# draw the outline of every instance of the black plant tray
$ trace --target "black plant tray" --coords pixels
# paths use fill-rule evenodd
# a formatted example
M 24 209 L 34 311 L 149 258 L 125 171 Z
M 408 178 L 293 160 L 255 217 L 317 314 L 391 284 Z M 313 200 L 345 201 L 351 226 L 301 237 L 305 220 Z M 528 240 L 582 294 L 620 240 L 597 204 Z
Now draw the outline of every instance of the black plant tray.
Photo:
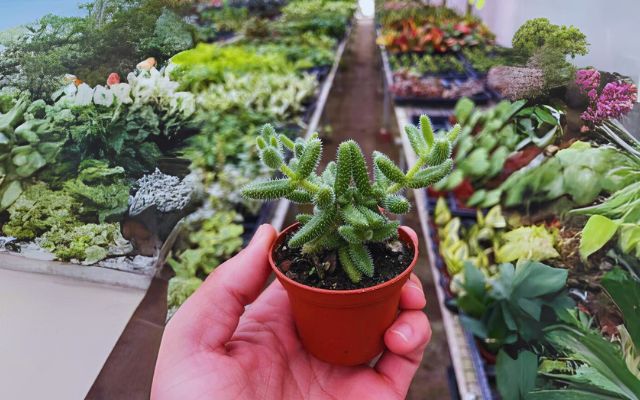
M 461 97 L 451 98 L 432 98 L 426 97 L 404 96 L 398 96 L 394 95 L 394 100 L 396 104 L 401 105 L 426 106 L 447 107 L 453 107 L 459 101 Z M 486 104 L 494 99 L 491 93 L 486 88 L 485 91 L 476 94 L 470 97 L 469 98 L 479 105 Z

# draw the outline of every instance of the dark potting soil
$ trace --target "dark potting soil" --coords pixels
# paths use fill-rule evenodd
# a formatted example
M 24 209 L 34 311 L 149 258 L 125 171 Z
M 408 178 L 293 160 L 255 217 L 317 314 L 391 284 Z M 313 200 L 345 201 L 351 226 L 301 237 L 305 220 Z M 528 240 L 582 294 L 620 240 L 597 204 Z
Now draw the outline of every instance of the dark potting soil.
M 291 249 L 286 245 L 293 233 L 290 233 L 275 252 L 275 261 L 278 267 L 286 276 L 295 281 L 308 286 L 324 289 L 335 290 L 347 290 L 360 289 L 377 285 L 392 279 L 403 272 L 411 263 L 413 256 L 413 251 L 407 245 L 396 239 L 392 239 L 385 242 L 367 244 L 374 261 L 374 274 L 371 278 L 363 275 L 361 281 L 355 285 L 344 271 L 338 259 L 336 251 L 329 251 L 313 255 L 303 254 L 300 249 Z

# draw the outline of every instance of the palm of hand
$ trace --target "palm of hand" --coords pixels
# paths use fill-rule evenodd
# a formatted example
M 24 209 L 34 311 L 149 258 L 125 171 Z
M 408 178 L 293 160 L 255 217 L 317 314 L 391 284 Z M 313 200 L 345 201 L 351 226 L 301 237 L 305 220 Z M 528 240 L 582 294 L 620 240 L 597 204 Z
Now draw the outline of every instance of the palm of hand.
M 194 295 L 173 318 L 165 333 L 154 378 L 151 398 L 164 399 L 203 399 L 207 398 L 240 399 L 338 399 L 364 398 L 399 399 L 404 397 L 431 333 L 425 315 L 417 309 L 424 307 L 424 296 L 416 294 L 422 290 L 415 276 L 403 289 L 401 308 L 417 311 L 404 311 L 398 320 L 424 329 L 412 338 L 391 328 L 385 337 L 386 346 L 395 348 L 401 355 L 386 351 L 374 368 L 367 366 L 349 367 L 330 365 L 315 358 L 305 351 L 297 335 L 286 292 L 278 282 L 274 282 L 244 312 L 243 305 L 250 303 L 255 294 L 233 288 L 232 283 L 219 285 L 209 296 L 217 297 L 227 291 L 227 303 L 236 301 L 229 311 L 219 307 L 220 315 L 195 307 L 193 303 L 215 300 L 210 297 Z M 256 258 L 247 253 L 248 249 L 235 258 L 243 256 L 255 263 Z M 217 271 L 225 271 L 222 265 Z M 241 268 L 240 263 L 233 269 Z

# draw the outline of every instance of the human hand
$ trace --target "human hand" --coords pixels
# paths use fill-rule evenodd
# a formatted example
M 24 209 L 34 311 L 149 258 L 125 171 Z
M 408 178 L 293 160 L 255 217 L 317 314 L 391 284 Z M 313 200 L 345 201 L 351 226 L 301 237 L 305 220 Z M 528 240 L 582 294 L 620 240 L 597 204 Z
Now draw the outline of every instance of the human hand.
M 187 400 L 208 399 L 404 399 L 412 379 L 422 359 L 423 352 L 432 335 L 427 316 L 421 311 L 426 302 L 420 281 L 413 273 L 402 289 L 400 303 L 401 313 L 385 334 L 384 341 L 387 349 L 373 367 L 365 365 L 350 367 L 331 365 L 317 359 L 306 352 L 298 338 L 287 294 L 277 279 L 260 295 L 271 271 L 268 261 L 268 251 L 277 234 L 270 225 L 262 225 L 248 247 L 216 269 L 203 284 L 183 305 L 169 322 L 164 333 L 154 375 L 151 398 L 156 400 L 171 399 Z

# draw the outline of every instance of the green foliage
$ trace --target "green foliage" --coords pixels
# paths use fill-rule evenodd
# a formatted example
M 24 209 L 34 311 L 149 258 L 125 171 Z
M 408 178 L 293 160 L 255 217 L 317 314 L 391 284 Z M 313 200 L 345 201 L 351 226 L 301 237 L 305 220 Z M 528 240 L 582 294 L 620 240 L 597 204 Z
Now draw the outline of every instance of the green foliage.
M 604 275 L 601 282 L 602 286 L 607 292 L 621 312 L 624 319 L 624 325 L 636 349 L 640 349 L 640 311 L 638 307 L 640 303 L 640 282 L 629 273 L 619 268 L 615 268 Z
M 88 10 L 86 17 L 62 17 L 49 14 L 27 27 L 27 31 L 9 43 L 0 60 L 0 79 L 6 78 L 5 84 L 29 91 L 38 98 L 48 98 L 59 86 L 64 74 L 73 74 L 92 85 L 103 83 L 111 72 L 124 74 L 134 69 L 137 63 L 148 57 L 154 57 L 160 62 L 164 62 L 168 56 L 190 47 L 189 28 L 173 12 L 181 14 L 184 6 L 178 0 L 105 0 L 91 2 L 85 6 Z
M 372 277 L 374 273 L 373 261 L 366 246 L 369 241 L 382 242 L 396 235 L 398 226 L 379 211 L 379 207 L 386 207 L 389 212 L 399 213 L 408 212 L 409 203 L 397 193 L 403 189 L 425 187 L 444 177 L 451 169 L 450 150 L 444 152 L 444 156 L 434 156 L 433 149 L 440 154 L 439 144 L 445 144 L 448 150 L 457 135 L 458 126 L 448 133 L 439 134 L 434 138 L 429 119 L 425 117 L 421 120 L 423 127 L 406 127 L 414 136 L 414 147 L 419 157 L 416 164 L 405 173 L 392 163 L 389 158 L 378 152 L 374 153 L 376 178 L 371 183 L 364 156 L 359 146 L 352 140 L 340 143 L 336 161 L 328 164 L 324 172 L 320 173 L 315 172 L 321 157 L 321 143 L 316 134 L 307 140 L 298 139 L 294 142 L 281 135 L 277 135 L 270 124 L 263 127 L 261 136 L 257 140 L 257 146 L 261 159 L 266 166 L 283 174 L 283 178 L 256 182 L 244 187 L 242 191 L 244 197 L 262 200 L 272 200 L 283 197 L 293 197 L 297 200 L 311 199 L 315 206 L 313 216 L 301 218 L 302 226 L 291 238 L 288 243 L 291 248 L 302 248 L 304 252 L 316 252 L 324 250 L 337 250 L 344 270 L 355 283 L 359 278 L 358 272 Z M 285 148 L 293 152 L 294 157 L 286 163 L 283 152 Z
M 190 127 L 195 114 L 195 97 L 192 93 L 178 91 L 178 83 L 171 80 L 167 75 L 153 68 L 148 71 L 128 74 L 128 83 L 122 83 L 104 87 L 99 85 L 93 88 L 85 84 L 77 86 L 71 84 L 56 93 L 56 104 L 46 107 L 46 113 L 51 119 L 56 129 L 68 133 L 68 139 L 63 149 L 58 155 L 54 169 L 47 171 L 43 179 L 54 183 L 72 177 L 82 161 L 88 159 L 107 160 L 109 164 L 122 167 L 128 177 L 138 177 L 153 170 L 162 154 L 158 143 L 171 139 Z
M 356 6 L 355 2 L 347 0 L 340 0 L 328 2 L 324 0 L 298 0 L 290 2 L 282 9 L 282 16 L 279 25 L 276 29 L 283 34 L 293 36 L 311 32 L 337 38 L 344 36 L 349 19 L 355 10 Z
M 64 261 L 75 260 L 84 261 L 87 265 L 100 261 L 108 256 L 110 247 L 123 246 L 126 242 L 121 236 L 119 224 L 111 223 L 105 223 L 103 224 L 90 224 L 68 225 L 64 226 L 60 225 L 56 225 L 50 230 L 46 232 L 41 236 L 40 245 L 44 248 L 52 252 L 58 258 Z
M 95 160 L 85 160 L 80 165 L 77 179 L 65 182 L 64 189 L 82 204 L 81 215 L 90 216 L 97 219 L 100 223 L 117 220 L 127 211 L 129 198 L 130 186 L 124 179 L 124 169 L 120 167 L 109 168 L 106 162 Z
M 169 314 L 172 314 L 199 288 L 203 281 L 199 278 L 195 277 L 187 277 L 177 276 L 170 279 L 168 284 L 167 303 Z
M 511 264 L 502 264 L 498 266 L 499 272 L 495 277 L 487 279 L 481 271 L 470 263 L 465 263 L 463 290 L 457 298 L 458 307 L 467 314 L 462 319 L 463 324 L 477 337 L 484 341 L 489 348 L 496 349 L 519 342 L 536 343 L 543 338 L 543 328 L 557 321 L 558 315 L 563 315 L 566 308 L 570 308 L 573 303 L 564 290 L 568 274 L 567 270 L 551 267 L 536 261 L 521 261 L 515 267 Z
M 292 71 L 293 67 L 283 54 L 273 53 L 264 54 L 257 52 L 255 48 L 248 46 L 229 45 L 224 47 L 214 44 L 206 44 L 200 43 L 195 48 L 176 54 L 171 60 L 173 64 L 172 77 L 181 82 L 184 87 L 194 92 L 207 88 L 210 83 L 220 83 L 225 81 L 225 75 L 230 72 L 239 75 L 250 73 L 284 73 Z
M 559 257 L 559 254 L 555 248 L 557 241 L 556 235 L 550 232 L 544 225 L 534 226 L 520 227 L 504 233 L 500 239 L 505 242 L 500 247 L 496 249 L 496 261 L 500 263 L 505 262 L 511 262 L 523 259 L 538 261 L 546 260 Z
M 538 357 L 533 353 L 527 350 L 518 353 L 515 359 L 508 355 L 505 351 L 501 350 L 498 354 L 496 361 L 496 379 L 499 392 L 503 399 L 524 400 L 528 399 L 528 393 L 535 387 L 535 383 L 538 367 Z
M 546 46 L 560 50 L 563 57 L 569 56 L 583 55 L 587 54 L 587 45 L 586 36 L 577 28 L 573 26 L 562 26 L 551 24 L 549 20 L 545 18 L 536 18 L 527 21 L 517 30 L 512 39 L 512 45 L 514 49 L 528 56 L 532 55 L 538 50 Z
M 48 189 L 44 183 L 38 183 L 27 188 L 9 208 L 9 221 L 3 225 L 2 230 L 5 235 L 14 237 L 20 240 L 31 240 L 58 226 L 67 226 L 74 225 L 82 205 L 67 193 L 55 192 Z
M 630 184 L 635 179 L 634 164 L 631 158 L 612 147 L 603 146 L 599 147 L 592 147 L 589 143 L 577 141 L 568 148 L 558 151 L 555 155 L 536 167 L 520 170 L 511 175 L 499 188 L 495 197 L 489 201 L 484 201 L 483 206 L 489 206 L 498 203 L 501 199 L 506 206 L 511 207 L 522 205 L 537 204 L 556 200 L 565 196 L 575 205 L 584 205 L 592 203 L 600 193 L 612 193 Z
M 565 354 L 565 359 L 569 359 L 579 367 L 571 366 L 563 371 L 542 371 L 541 374 L 544 378 L 545 388 L 532 393 L 534 399 L 559 399 L 572 394 L 577 399 L 598 399 L 603 398 L 640 400 L 640 380 L 629 371 L 622 358 L 620 351 L 615 345 L 604 338 L 599 333 L 568 325 L 556 325 L 548 328 L 545 333 L 545 338 L 556 350 Z
M 315 93 L 318 83 L 315 77 L 309 74 L 300 75 L 293 73 L 269 73 L 238 75 L 227 73 L 223 83 L 211 84 L 199 100 L 200 106 L 205 110 L 214 110 L 218 113 L 257 113 L 261 115 L 268 115 L 272 118 L 278 118 L 282 120 L 290 120 L 299 115 L 303 110 L 303 104 Z
M 217 211 L 200 215 L 190 216 L 188 229 L 179 241 L 178 248 L 183 248 L 180 254 L 168 260 L 177 277 L 186 280 L 183 284 L 189 283 L 188 287 L 193 287 L 193 278 L 202 279 L 219 265 L 239 251 L 242 245 L 243 226 L 237 223 L 239 215 L 232 211 Z
M 140 45 L 147 50 L 147 54 L 158 56 L 164 60 L 181 51 L 194 47 L 193 32 L 193 27 L 185 22 L 179 15 L 169 9 L 164 8 L 156 21 L 152 37 L 149 38 Z
M 475 186 L 481 186 L 502 174 L 506 161 L 517 152 L 531 146 L 543 148 L 555 141 L 563 133 L 561 123 L 562 113 L 554 108 L 546 105 L 525 107 L 525 100 L 515 102 L 503 101 L 492 108 L 485 110 L 477 109 L 471 100 L 461 99 L 455 107 L 455 118 L 464 125 L 456 149 L 456 171 L 436 186 L 436 190 L 453 190 L 466 178 Z M 486 207 L 491 200 L 486 191 L 477 191 L 475 196 L 469 200 L 469 205 Z
M 55 159 L 66 137 L 64 132 L 53 125 L 51 118 L 40 118 L 40 102 L 29 103 L 26 98 L 22 98 L 8 111 L 0 116 L 0 212 L 8 208 L 21 194 L 26 180 Z
M 465 73 L 464 65 L 455 54 L 447 54 L 439 55 L 427 54 L 407 53 L 405 54 L 401 53 L 399 54 L 390 54 L 389 59 L 391 67 L 394 71 L 401 70 L 406 70 L 413 74 L 419 75 L 445 73 Z

